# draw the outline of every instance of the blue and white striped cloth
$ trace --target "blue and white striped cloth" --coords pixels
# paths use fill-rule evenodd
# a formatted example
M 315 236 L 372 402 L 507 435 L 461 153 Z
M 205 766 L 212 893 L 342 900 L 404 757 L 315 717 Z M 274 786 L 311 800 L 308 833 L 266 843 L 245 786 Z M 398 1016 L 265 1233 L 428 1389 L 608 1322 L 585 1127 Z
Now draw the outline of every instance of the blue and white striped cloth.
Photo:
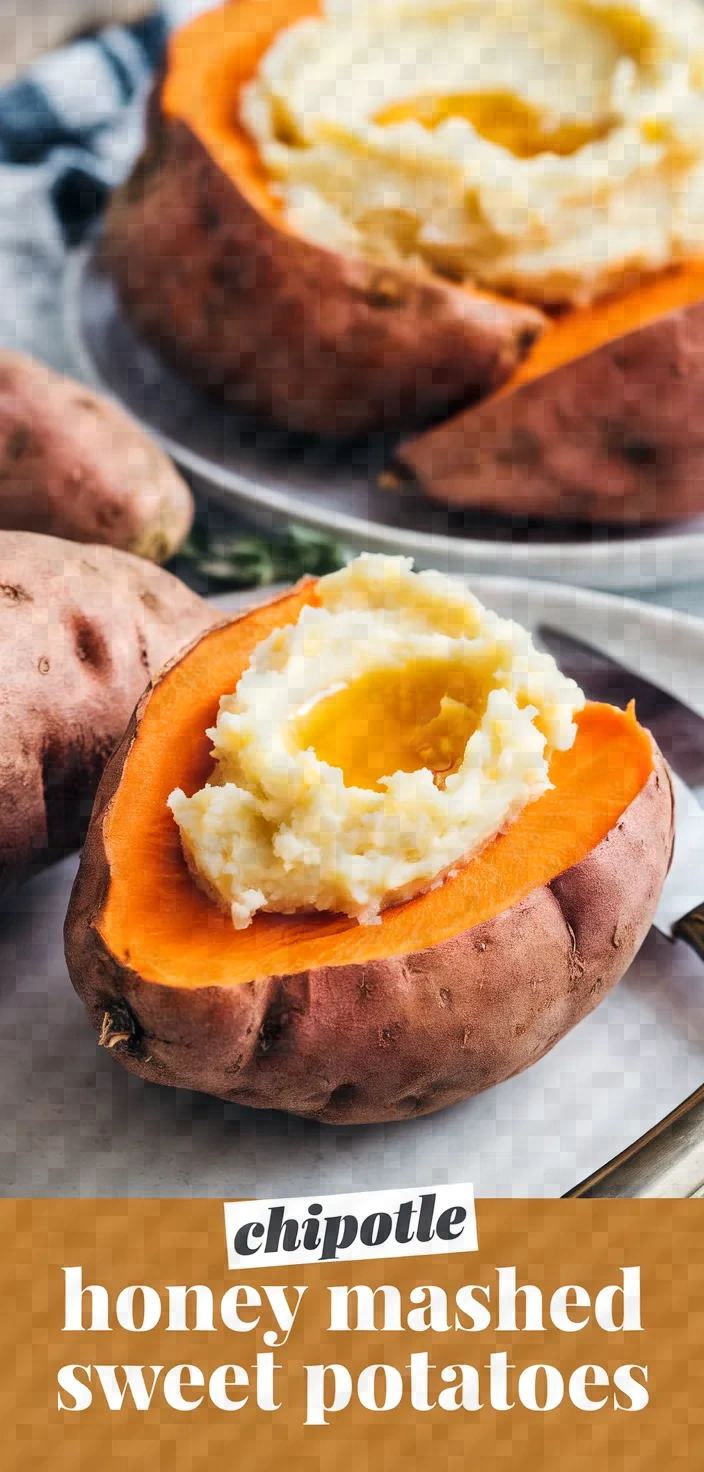
M 61 285 L 68 249 L 79 243 L 100 212 L 111 189 L 126 176 L 138 152 L 142 138 L 144 98 L 154 71 L 160 62 L 169 30 L 206 6 L 209 0 L 170 0 L 146 20 L 125 27 L 111 26 L 91 37 L 77 40 L 39 59 L 21 78 L 0 90 L 0 344 L 32 353 L 59 369 L 72 371 L 61 331 Z

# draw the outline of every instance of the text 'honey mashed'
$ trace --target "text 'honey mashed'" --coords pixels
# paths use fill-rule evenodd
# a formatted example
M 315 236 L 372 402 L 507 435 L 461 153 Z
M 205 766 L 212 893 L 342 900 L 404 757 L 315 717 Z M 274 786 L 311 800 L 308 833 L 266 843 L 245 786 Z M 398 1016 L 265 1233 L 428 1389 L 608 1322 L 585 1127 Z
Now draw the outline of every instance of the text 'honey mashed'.
M 177 789 L 169 800 L 193 875 L 242 929 L 258 909 L 282 913 L 310 910 L 341 912 L 368 924 L 377 922 L 380 910 L 440 883 L 453 868 L 467 861 L 549 787 L 548 767 L 553 751 L 569 749 L 575 738 L 574 714 L 585 702 L 576 684 L 561 675 L 551 657 L 537 651 L 524 628 L 485 609 L 462 585 L 435 572 L 413 573 L 409 559 L 366 555 L 317 583 L 320 606 L 305 606 L 296 624 L 275 631 L 258 646 L 234 693 L 223 696 L 212 738 L 215 768 L 209 785 L 189 797 Z
M 289 218 L 299 233 L 322 244 L 386 261 L 408 263 L 546 304 L 584 301 L 704 250 L 704 11 L 697 0 L 379 0 L 326 0 L 322 17 L 303 20 L 279 34 L 242 97 L 241 114 L 283 196 Z

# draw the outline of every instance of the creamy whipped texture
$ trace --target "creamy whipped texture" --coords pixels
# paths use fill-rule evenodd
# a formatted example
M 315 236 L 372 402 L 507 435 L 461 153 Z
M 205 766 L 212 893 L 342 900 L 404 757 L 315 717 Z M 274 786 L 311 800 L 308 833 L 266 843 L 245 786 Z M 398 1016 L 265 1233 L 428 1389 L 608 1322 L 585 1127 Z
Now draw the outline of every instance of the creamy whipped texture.
M 285 913 L 314 910 L 341 912 L 368 924 L 378 922 L 380 910 L 434 886 L 483 847 L 549 787 L 548 765 L 553 752 L 570 748 L 575 737 L 574 715 L 585 702 L 575 682 L 562 676 L 551 657 L 535 650 L 527 630 L 485 609 L 463 585 L 436 572 L 413 573 L 410 559 L 366 554 L 316 585 L 320 606 L 304 607 L 296 624 L 275 631 L 257 647 L 234 692 L 223 696 L 212 738 L 215 767 L 210 783 L 189 797 L 177 789 L 168 800 L 195 880 L 230 914 L 236 928 L 246 927 L 257 910 Z
M 321 244 L 389 262 L 410 264 L 547 304 L 583 302 L 704 250 L 704 8 L 695 0 L 375 0 L 325 0 L 323 16 L 300 21 L 278 35 L 241 98 L 240 113 L 283 197 L 288 218 L 300 233 Z

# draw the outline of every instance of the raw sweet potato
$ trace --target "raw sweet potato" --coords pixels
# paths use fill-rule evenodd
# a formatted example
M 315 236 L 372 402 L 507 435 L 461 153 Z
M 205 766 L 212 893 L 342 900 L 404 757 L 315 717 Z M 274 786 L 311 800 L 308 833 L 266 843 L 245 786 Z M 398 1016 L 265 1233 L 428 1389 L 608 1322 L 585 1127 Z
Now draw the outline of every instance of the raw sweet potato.
M 58 374 L 27 356 L 0 350 L 0 529 L 38 532 L 86 543 L 104 543 L 160 563 L 174 554 L 189 532 L 194 511 L 191 492 L 166 455 L 121 408 L 75 381 Z
M 194 381 L 294 429 L 326 434 L 357 434 L 443 412 L 499 385 L 513 370 L 541 330 L 544 319 L 534 308 L 450 285 L 429 275 L 344 256 L 293 234 L 277 206 L 252 144 L 237 121 L 237 96 L 278 30 L 317 8 L 314 0 L 239 0 L 199 17 L 173 38 L 166 76 L 151 105 L 146 151 L 127 184 L 114 195 L 105 226 L 104 251 L 124 299 L 138 324 Z
M 159 666 L 213 621 L 212 609 L 175 578 L 145 561 L 107 547 L 86 546 L 30 533 L 0 533 L 0 890 L 79 845 L 86 827 L 97 785 L 106 761 L 122 734 L 139 695 Z
M 275 628 L 296 620 L 314 585 L 309 584 L 204 635 L 160 676 L 143 697 L 101 784 L 67 918 L 66 953 L 71 976 L 103 1045 L 129 1070 L 151 1081 L 197 1089 L 241 1104 L 280 1108 L 319 1120 L 352 1123 L 406 1118 L 432 1111 L 486 1088 L 533 1063 L 599 1002 L 623 974 L 647 932 L 668 865 L 673 839 L 673 798 L 665 764 L 633 713 L 593 704 L 581 714 L 576 744 L 551 762 L 552 790 L 525 809 L 513 826 L 441 887 L 383 913 L 381 925 L 369 927 L 336 915 L 257 915 L 248 930 L 238 930 L 196 886 L 188 871 L 166 799 L 176 784 L 192 793 L 207 780 L 212 764 L 205 728 L 214 721 L 220 694 L 239 678 L 257 644 Z

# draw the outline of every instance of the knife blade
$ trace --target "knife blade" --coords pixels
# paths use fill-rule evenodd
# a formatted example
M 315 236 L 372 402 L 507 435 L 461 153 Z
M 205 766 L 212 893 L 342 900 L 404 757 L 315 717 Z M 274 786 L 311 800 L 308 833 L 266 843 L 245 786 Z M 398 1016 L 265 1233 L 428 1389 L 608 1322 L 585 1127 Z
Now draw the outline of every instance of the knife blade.
M 688 1198 L 704 1196 L 704 1087 L 701 1087 L 652 1129 L 600 1169 L 565 1194 L 565 1198 Z
M 538 642 L 553 656 L 564 673 L 574 678 L 590 700 L 624 705 L 634 698 L 639 721 L 650 730 L 670 765 L 690 788 L 704 785 L 704 717 L 642 675 L 628 668 L 587 642 L 546 624 L 540 624 L 534 632 Z
M 671 768 L 675 801 L 675 847 L 670 870 L 665 882 L 653 923 L 671 940 L 684 939 L 704 961 L 704 810 L 685 782 L 699 785 L 704 782 L 704 721 L 697 713 L 664 690 L 591 645 L 548 625 L 540 625 L 535 631 L 536 641 L 554 655 L 564 673 L 576 679 L 587 697 L 623 705 L 635 698 L 638 718 L 651 729 Z M 701 1194 L 704 1181 L 704 1090 L 703 1086 L 645 1135 L 565 1195 L 572 1197 L 686 1197 Z
M 704 720 L 695 711 L 643 676 L 632 672 L 612 657 L 586 642 L 543 623 L 535 631 L 536 641 L 554 655 L 564 673 L 577 680 L 588 699 L 624 705 L 634 698 L 639 720 L 651 730 L 671 768 L 675 801 L 675 847 L 672 861 L 653 924 L 671 939 L 684 938 L 704 959 L 704 811 L 686 783 L 704 783 Z
M 586 1180 L 567 1193 L 566 1197 L 611 1198 L 682 1198 L 701 1194 L 704 1183 L 704 1086 L 698 1089 L 669 1115 Z M 675 848 L 671 867 L 663 888 L 653 923 L 668 939 L 684 939 L 704 960 L 704 904 L 698 899 L 704 886 L 704 811 L 696 798 L 675 773 L 671 773 L 675 796 Z
M 675 772 L 671 770 L 675 804 L 675 844 L 670 868 L 663 887 L 653 923 L 660 930 L 671 939 L 681 938 L 689 941 L 704 959 L 704 952 L 688 932 L 695 924 L 700 911 L 704 918 L 704 810 L 697 799 Z

